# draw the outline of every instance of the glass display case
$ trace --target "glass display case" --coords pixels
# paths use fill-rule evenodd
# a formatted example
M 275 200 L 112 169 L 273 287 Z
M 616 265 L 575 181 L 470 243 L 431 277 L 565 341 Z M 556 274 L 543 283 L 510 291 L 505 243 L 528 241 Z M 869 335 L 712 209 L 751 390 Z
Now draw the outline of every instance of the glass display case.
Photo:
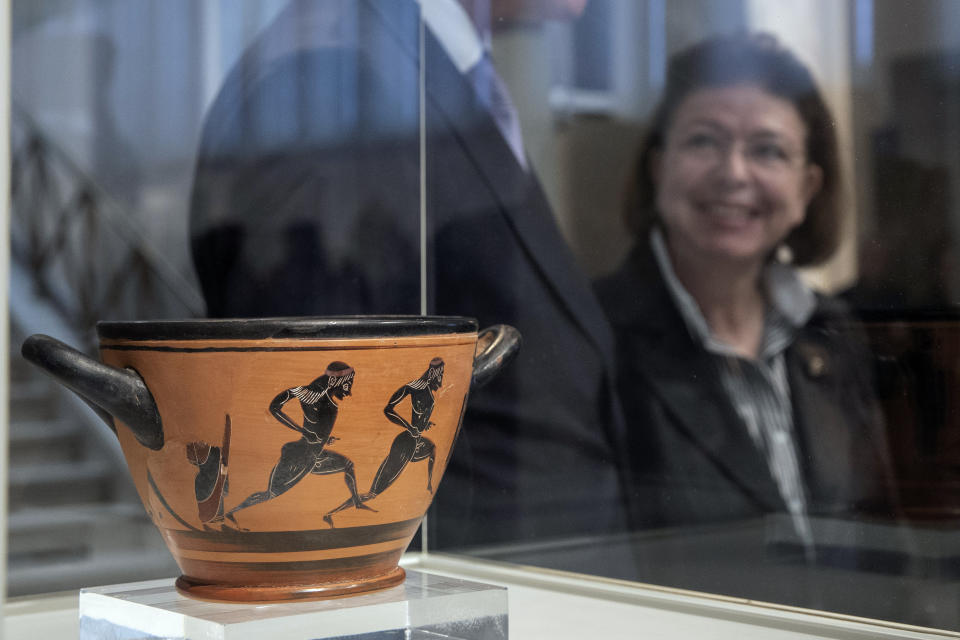
M 72 631 L 77 601 L 49 594 L 179 575 L 151 518 L 173 518 L 186 531 L 236 531 L 276 526 L 288 503 L 316 519 L 316 529 L 362 527 L 399 494 L 433 502 L 403 561 L 408 570 L 508 586 L 513 637 L 623 636 L 642 628 L 748 637 L 952 637 L 960 633 L 957 578 L 960 454 L 956 406 L 960 280 L 954 237 L 960 233 L 960 165 L 952 152 L 960 131 L 960 6 L 950 0 L 864 0 L 781 2 L 766 0 L 11 0 L 10 7 L 9 379 L 7 402 L 6 629 L 14 638 L 45 622 Z M 369 461 L 353 445 L 346 411 L 322 444 L 306 435 L 307 404 L 290 403 L 292 428 L 265 398 L 255 419 L 234 419 L 233 438 L 276 452 L 259 486 L 223 488 L 219 512 L 195 518 L 202 491 L 142 509 L 117 441 L 88 407 L 17 357 L 27 334 L 49 333 L 95 356 L 97 320 L 369 315 L 463 316 L 515 326 L 524 338 L 518 357 L 460 408 L 445 407 L 442 377 L 426 410 L 402 394 L 368 419 L 396 440 Z M 456 446 L 449 448 L 429 412 L 460 417 Z M 420 370 L 396 372 L 398 389 L 426 389 Z M 352 462 L 334 473 L 324 466 L 332 455 Z M 234 376 L 207 381 L 212 399 Z

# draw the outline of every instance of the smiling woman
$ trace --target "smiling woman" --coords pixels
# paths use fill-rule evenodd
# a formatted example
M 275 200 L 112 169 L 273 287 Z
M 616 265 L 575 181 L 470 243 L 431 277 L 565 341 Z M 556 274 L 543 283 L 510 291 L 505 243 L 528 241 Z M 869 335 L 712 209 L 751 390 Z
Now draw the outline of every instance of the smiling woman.
M 818 165 L 807 162 L 805 152 L 806 126 L 790 103 L 753 85 L 700 89 L 683 102 L 668 133 L 663 150 L 654 153 L 651 171 L 657 186 L 657 206 L 676 268 L 701 269 L 695 263 L 709 261 L 709 273 L 720 267 L 747 270 L 753 280 L 776 246 L 805 219 L 807 205 L 820 188 L 823 172 Z M 681 280 L 695 282 L 697 276 L 680 274 Z
M 839 205 L 841 178 L 835 122 L 810 73 L 798 59 L 781 47 L 771 35 L 758 34 L 751 37 L 722 37 L 703 42 L 677 54 L 671 59 L 666 88 L 638 154 L 627 192 L 624 210 L 627 225 L 638 237 L 646 235 L 658 219 L 656 200 L 660 191 L 654 181 L 658 160 L 668 149 L 668 133 L 678 133 L 677 121 L 685 112 L 710 101 L 710 92 L 733 93 L 725 104 L 728 118 L 732 115 L 742 122 L 748 117 L 728 101 L 739 97 L 752 103 L 757 91 L 767 99 L 760 103 L 779 106 L 779 114 L 767 114 L 769 118 L 748 142 L 747 155 L 755 161 L 762 155 L 787 154 L 786 164 L 799 164 L 815 170 L 820 176 L 807 203 L 804 221 L 783 240 L 793 253 L 793 263 L 798 266 L 817 265 L 827 260 L 837 248 L 840 224 Z M 735 130 L 717 131 L 710 129 L 704 132 L 720 136 L 716 143 L 729 145 L 736 141 L 729 138 Z M 734 91 L 737 87 L 756 91 L 745 93 Z M 762 162 L 763 167 L 781 163 Z M 778 149 L 775 143 L 791 145 Z M 799 124 L 800 129 L 783 130 Z M 693 112 L 693 117 L 710 115 Z
M 832 121 L 810 73 L 771 37 L 739 35 L 709 40 L 678 54 L 671 62 L 665 95 L 639 155 L 626 214 L 637 236 L 637 245 L 620 271 L 598 285 L 617 335 L 619 384 L 633 440 L 630 473 L 635 516 L 642 526 L 720 522 L 783 513 L 808 560 L 820 551 L 812 533 L 811 518 L 821 515 L 895 514 L 882 423 L 859 340 L 848 331 L 849 317 L 839 303 L 809 290 L 782 255 L 791 252 L 795 264 L 808 265 L 827 259 L 836 247 L 838 214 L 836 206 L 837 153 Z

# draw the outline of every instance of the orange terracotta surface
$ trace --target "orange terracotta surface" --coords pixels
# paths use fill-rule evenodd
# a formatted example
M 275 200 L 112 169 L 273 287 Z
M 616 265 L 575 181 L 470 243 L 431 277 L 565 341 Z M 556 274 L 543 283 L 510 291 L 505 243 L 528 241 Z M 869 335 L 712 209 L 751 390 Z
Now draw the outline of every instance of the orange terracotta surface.
M 270 601 L 324 596 L 323 585 L 346 584 L 346 593 L 390 584 L 348 588 L 353 582 L 402 580 L 395 567 L 432 500 L 426 460 L 409 462 L 393 484 L 364 504 L 375 511 L 349 507 L 332 515 L 333 529 L 323 516 L 351 497 L 344 474 L 308 475 L 283 494 L 235 513 L 236 522 L 201 523 L 194 483 L 199 468 L 188 458 L 188 444 L 202 442 L 218 448 L 223 442 L 227 414 L 231 422 L 225 510 L 229 511 L 253 493 L 265 490 L 284 444 L 300 440 L 301 434 L 283 425 L 268 409 L 276 396 L 289 389 L 311 384 L 336 360 L 349 364 L 356 371 L 350 396 L 340 399 L 332 434 L 336 440 L 324 447 L 351 460 L 359 493 L 368 491 L 377 471 L 403 427 L 388 420 L 383 411 L 394 392 L 423 375 L 434 358 L 444 360 L 442 384 L 434 393 L 433 426 L 421 434 L 435 445 L 433 491 L 437 489 L 456 438 L 472 375 L 476 333 L 380 339 L 192 340 L 106 340 L 101 343 L 102 360 L 109 365 L 133 368 L 145 381 L 157 404 L 166 438 L 162 449 L 154 452 L 139 444 L 127 428 L 117 430 L 134 482 L 146 508 L 163 535 L 186 577 L 180 586 L 193 596 L 235 600 L 237 587 L 262 586 L 260 592 L 241 589 L 242 599 Z M 294 423 L 303 424 L 300 402 L 291 400 L 282 409 Z M 409 396 L 398 404 L 395 411 L 409 421 L 413 410 Z M 284 590 L 290 584 L 313 586 L 297 590 Z

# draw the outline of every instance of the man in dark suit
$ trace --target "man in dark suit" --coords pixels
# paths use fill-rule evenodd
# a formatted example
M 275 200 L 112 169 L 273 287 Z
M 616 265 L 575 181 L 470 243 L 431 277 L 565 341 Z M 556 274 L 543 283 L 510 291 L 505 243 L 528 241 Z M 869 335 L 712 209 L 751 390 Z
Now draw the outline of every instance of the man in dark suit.
M 544 195 L 525 158 L 491 114 L 495 103 L 475 84 L 476 73 L 437 38 L 431 25 L 420 31 L 419 4 L 408 0 L 295 0 L 246 53 L 227 79 L 208 116 L 201 144 L 192 203 L 192 250 L 211 316 L 234 316 L 423 313 L 474 316 L 482 326 L 503 322 L 519 329 L 525 341 L 519 357 L 492 384 L 471 394 L 462 432 L 430 515 L 432 548 L 617 532 L 625 526 L 624 499 L 617 467 L 624 427 L 612 391 L 612 337 L 596 298 L 558 231 Z M 557 9 L 583 0 L 539 0 L 532 5 Z M 424 84 L 422 103 L 419 83 L 422 62 Z

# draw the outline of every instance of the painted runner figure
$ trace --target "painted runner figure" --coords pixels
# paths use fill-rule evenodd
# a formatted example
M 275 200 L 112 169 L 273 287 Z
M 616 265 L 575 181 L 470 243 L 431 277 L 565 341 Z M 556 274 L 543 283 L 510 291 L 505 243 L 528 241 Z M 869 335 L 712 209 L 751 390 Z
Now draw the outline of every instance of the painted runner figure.
M 435 404 L 435 393 L 442 385 L 444 365 L 442 358 L 433 358 L 423 375 L 399 388 L 390 398 L 384 410 L 384 415 L 392 422 L 406 429 L 395 437 L 388 454 L 380 466 L 368 492 L 361 495 L 361 501 L 365 502 L 376 497 L 394 483 L 409 462 L 428 460 L 428 471 L 427 490 L 433 494 L 432 476 L 435 459 L 435 444 L 422 434 L 435 424 L 430 420 Z M 397 405 L 409 395 L 411 401 L 412 413 L 410 421 L 405 420 L 396 410 Z M 358 506 L 354 501 L 348 500 L 327 514 L 324 519 L 331 523 L 330 516 L 351 506 Z
M 228 519 L 236 523 L 234 515 L 237 511 L 275 498 L 293 487 L 308 474 L 325 475 L 343 473 L 351 495 L 347 503 L 359 508 L 374 511 L 363 504 L 357 492 L 353 462 L 337 452 L 326 449 L 327 445 L 337 440 L 331 434 L 338 412 L 338 401 L 350 396 L 355 373 L 354 369 L 343 362 L 335 361 L 329 365 L 324 375 L 305 386 L 290 388 L 278 394 L 271 403 L 269 409 L 272 415 L 285 426 L 302 434 L 301 439 L 283 445 L 280 458 L 271 472 L 267 490 L 252 494 L 225 515 Z M 282 411 L 283 405 L 295 398 L 299 400 L 303 415 L 303 426 L 298 425 Z M 329 518 L 325 516 L 325 521 L 330 522 Z

